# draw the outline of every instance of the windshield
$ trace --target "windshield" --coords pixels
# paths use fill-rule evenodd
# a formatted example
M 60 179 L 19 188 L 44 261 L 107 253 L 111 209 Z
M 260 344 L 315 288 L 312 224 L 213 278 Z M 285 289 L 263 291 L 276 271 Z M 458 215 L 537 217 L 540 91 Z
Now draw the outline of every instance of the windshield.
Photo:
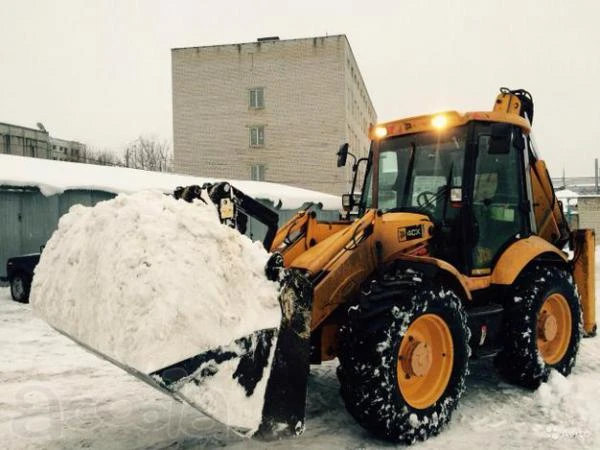
M 463 166 L 466 137 L 466 125 L 439 132 L 429 132 L 390 138 L 379 143 L 378 198 L 377 207 L 383 210 L 425 211 L 437 219 L 443 219 L 449 197 L 450 187 L 462 187 Z M 366 201 L 367 207 L 373 205 L 371 188 Z

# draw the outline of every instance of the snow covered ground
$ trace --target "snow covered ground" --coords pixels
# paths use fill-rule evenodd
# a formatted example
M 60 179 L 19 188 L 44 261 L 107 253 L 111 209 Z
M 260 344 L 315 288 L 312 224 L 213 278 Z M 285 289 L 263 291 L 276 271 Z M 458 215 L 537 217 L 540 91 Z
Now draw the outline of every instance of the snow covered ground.
M 389 444 L 373 439 L 347 414 L 339 397 L 334 363 L 313 367 L 309 384 L 307 426 L 305 434 L 297 439 L 271 443 L 243 439 L 189 407 L 176 402 L 108 363 L 88 353 L 32 315 L 30 306 L 11 302 L 8 289 L 0 287 L 0 447 L 11 449 L 55 449 L 74 448 L 115 449 L 148 448 L 152 449 L 235 448 L 389 448 Z M 534 448 L 547 449 L 600 448 L 600 337 L 583 340 L 575 369 L 568 379 L 554 373 L 549 382 L 533 393 L 504 384 L 495 374 L 490 360 L 472 363 L 465 395 L 449 426 L 437 437 L 411 448 L 429 448 L 467 449 L 476 448 Z

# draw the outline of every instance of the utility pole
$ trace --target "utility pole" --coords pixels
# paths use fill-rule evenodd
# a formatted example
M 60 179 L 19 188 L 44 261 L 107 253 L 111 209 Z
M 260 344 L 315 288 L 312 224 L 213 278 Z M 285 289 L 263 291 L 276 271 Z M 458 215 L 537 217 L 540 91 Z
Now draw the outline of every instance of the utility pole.
M 593 161 L 595 161 L 594 180 L 596 184 L 596 194 L 599 194 L 600 192 L 598 189 L 598 158 L 597 158 Z

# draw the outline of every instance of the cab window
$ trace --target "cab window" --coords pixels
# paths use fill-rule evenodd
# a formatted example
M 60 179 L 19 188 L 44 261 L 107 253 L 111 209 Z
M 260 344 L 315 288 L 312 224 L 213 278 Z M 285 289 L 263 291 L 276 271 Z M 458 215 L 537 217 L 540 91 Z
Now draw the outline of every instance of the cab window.
M 474 274 L 480 274 L 489 273 L 493 259 L 506 244 L 518 236 L 523 227 L 523 214 L 519 206 L 521 202 L 521 184 L 520 180 L 519 155 L 512 142 L 504 152 L 493 152 L 491 147 L 490 126 L 486 124 L 477 124 L 475 130 L 475 140 L 477 147 L 473 196 L 473 212 L 477 233 L 477 241 L 473 251 L 473 266 Z

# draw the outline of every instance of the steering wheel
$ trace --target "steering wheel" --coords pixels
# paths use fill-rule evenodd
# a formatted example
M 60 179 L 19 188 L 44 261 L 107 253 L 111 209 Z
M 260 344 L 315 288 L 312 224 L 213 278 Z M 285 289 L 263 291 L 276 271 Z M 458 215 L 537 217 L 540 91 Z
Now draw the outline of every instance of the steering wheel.
M 419 207 L 423 207 L 430 204 L 430 203 L 436 196 L 435 192 L 429 191 L 423 191 L 418 194 L 418 196 L 417 194 L 416 201 Z

